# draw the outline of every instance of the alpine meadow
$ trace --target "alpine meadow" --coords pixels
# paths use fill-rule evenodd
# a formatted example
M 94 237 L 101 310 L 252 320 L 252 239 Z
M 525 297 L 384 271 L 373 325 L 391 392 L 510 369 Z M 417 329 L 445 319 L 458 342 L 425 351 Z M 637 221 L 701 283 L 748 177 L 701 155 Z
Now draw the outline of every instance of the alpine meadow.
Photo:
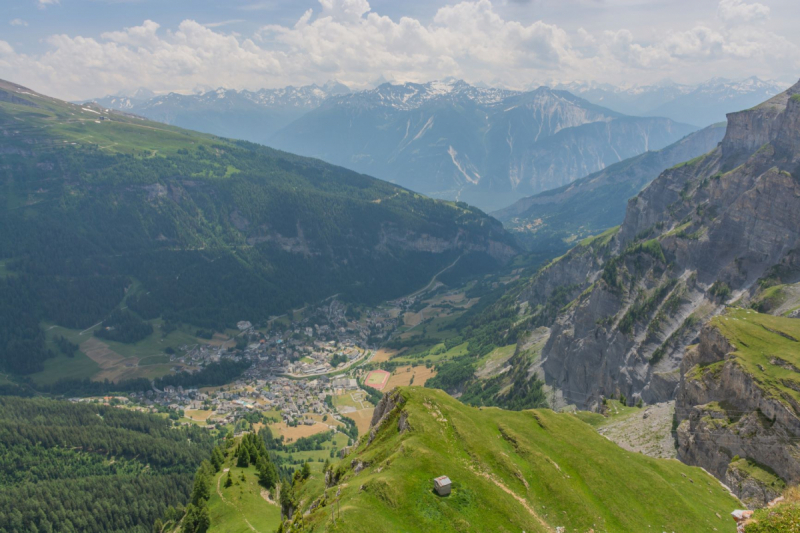
M 290 0 L 211 2 L 8 0 L 0 31 L 0 533 L 467 533 L 800 533 L 800 33 L 800 4 L 783 0 L 710 0 L 706 2 L 435 0 Z

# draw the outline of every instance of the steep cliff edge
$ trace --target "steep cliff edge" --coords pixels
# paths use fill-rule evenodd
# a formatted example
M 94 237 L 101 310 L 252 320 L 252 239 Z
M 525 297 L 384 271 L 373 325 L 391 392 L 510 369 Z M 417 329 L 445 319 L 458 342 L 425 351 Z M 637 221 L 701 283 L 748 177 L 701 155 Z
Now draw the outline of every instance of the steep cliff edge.
M 640 397 L 649 404 L 674 398 L 680 381 L 679 367 L 687 345 L 695 341 L 705 321 L 723 311 L 725 303 L 745 294 L 753 294 L 780 264 L 790 271 L 796 268 L 793 251 L 800 246 L 800 117 L 800 84 L 756 108 L 731 115 L 726 137 L 716 150 L 667 170 L 629 202 L 624 222 L 617 232 L 586 241 L 536 276 L 520 294 L 519 307 L 532 324 L 551 326 L 551 336 L 542 353 L 541 369 L 548 384 L 559 390 L 564 402 L 590 408 L 597 407 L 603 397 L 622 394 L 635 403 Z
M 749 506 L 758 507 L 780 494 L 785 485 L 800 483 L 800 320 L 762 314 L 742 309 L 731 309 L 713 319 L 703 328 L 699 344 L 688 349 L 682 364 L 682 378 L 676 402 L 678 457 L 686 463 L 703 467 L 725 483 Z

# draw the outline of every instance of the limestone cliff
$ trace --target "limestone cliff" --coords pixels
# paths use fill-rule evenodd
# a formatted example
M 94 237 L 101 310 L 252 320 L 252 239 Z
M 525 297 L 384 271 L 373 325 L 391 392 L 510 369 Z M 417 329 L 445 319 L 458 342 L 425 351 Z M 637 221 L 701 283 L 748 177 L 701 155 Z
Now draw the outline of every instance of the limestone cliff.
M 760 314 L 750 310 L 734 309 L 716 318 L 703 328 L 699 344 L 688 349 L 682 364 L 682 378 L 676 402 L 678 457 L 686 463 L 703 467 L 725 483 L 749 506 L 758 507 L 780 494 L 785 485 L 800 483 L 800 403 L 797 398 L 800 384 L 800 343 L 795 336 L 800 329 L 798 320 Z
M 696 339 L 705 321 L 723 311 L 725 303 L 754 288 L 780 264 L 793 265 L 792 250 L 800 247 L 800 102 L 794 95 L 800 93 L 800 84 L 756 108 L 731 115 L 726 135 L 721 145 L 710 153 L 667 170 L 638 195 L 629 201 L 625 220 L 618 232 L 583 243 L 532 279 L 520 294 L 519 303 L 533 324 L 551 326 L 552 333 L 542 355 L 541 367 L 547 382 L 562 393 L 564 402 L 595 408 L 603 397 L 622 393 L 633 402 L 640 398 L 649 403 L 675 398 L 685 347 Z M 552 314 L 558 296 L 568 304 Z

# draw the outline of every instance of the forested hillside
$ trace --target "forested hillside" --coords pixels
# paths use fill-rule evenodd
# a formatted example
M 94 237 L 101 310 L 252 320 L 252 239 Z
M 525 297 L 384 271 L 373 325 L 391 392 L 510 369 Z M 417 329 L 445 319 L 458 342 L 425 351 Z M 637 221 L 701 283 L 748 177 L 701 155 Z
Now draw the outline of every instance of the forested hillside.
M 215 330 L 245 319 L 256 323 L 291 308 L 338 294 L 340 298 L 372 303 L 411 292 L 466 252 L 485 254 L 502 263 L 516 253 L 514 241 L 495 220 L 464 204 L 435 201 L 387 183 L 314 160 L 246 143 L 212 137 L 89 106 L 77 106 L 39 95 L 8 82 L 0 83 L 0 313 L 0 369 L 17 373 L 35 373 L 49 355 L 40 326 L 42 320 L 81 330 L 107 318 L 134 285 L 137 294 L 127 294 L 130 309 L 143 318 L 159 317 Z M 110 320 L 131 325 L 123 339 L 135 339 L 144 332 L 128 314 L 116 314 Z
M 170 506 L 182 507 L 188 499 L 197 467 L 209 454 L 214 444 L 208 431 L 195 426 L 174 428 L 168 419 L 104 405 L 78 404 L 62 401 L 0 397 L 0 532 L 59 532 L 106 533 L 118 531 L 149 533 L 155 520 L 164 515 Z

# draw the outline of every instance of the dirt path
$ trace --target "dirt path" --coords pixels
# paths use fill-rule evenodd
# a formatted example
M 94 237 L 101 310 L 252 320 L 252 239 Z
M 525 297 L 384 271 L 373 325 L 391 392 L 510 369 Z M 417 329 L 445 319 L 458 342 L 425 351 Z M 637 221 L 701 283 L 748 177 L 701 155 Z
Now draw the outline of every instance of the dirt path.
M 458 262 L 464 255 L 458 257 L 455 261 L 438 272 L 434 275 L 428 284 L 424 287 L 407 296 L 410 298 L 427 291 L 436 283 L 438 276 L 455 266 Z
M 494 475 L 478 471 L 474 467 L 470 466 L 470 470 L 475 474 L 486 479 L 511 496 L 521 504 L 540 524 L 546 531 L 553 532 L 556 531 L 542 519 L 524 498 L 518 495 L 510 489 L 499 480 Z
M 241 517 L 249 528 L 251 530 L 257 533 L 261 533 L 255 528 L 254 528 L 237 506 L 231 502 L 225 499 L 222 493 L 221 488 L 221 479 L 225 473 L 229 472 L 230 468 L 225 468 L 217 479 L 216 491 L 220 498 L 225 504 L 229 505 L 235 509 L 241 516 Z

